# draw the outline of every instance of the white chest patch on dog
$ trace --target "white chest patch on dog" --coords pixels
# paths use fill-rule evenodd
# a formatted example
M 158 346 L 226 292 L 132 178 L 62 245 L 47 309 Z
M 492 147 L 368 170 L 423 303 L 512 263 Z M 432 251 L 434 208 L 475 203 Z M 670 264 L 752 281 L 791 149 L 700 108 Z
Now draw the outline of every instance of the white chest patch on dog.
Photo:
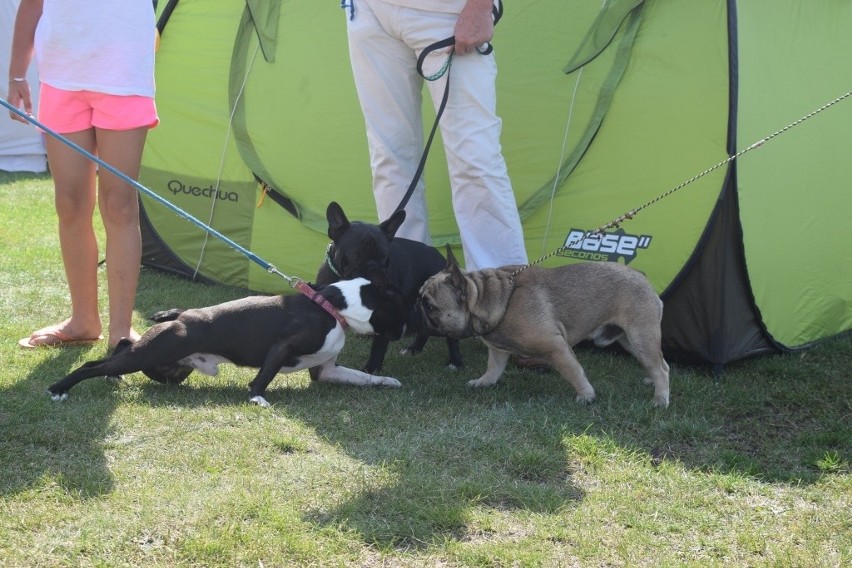
M 324 342 L 320 349 L 315 353 L 302 355 L 296 365 L 291 367 L 284 366 L 279 370 L 278 374 L 287 374 L 295 371 L 317 366 L 334 358 L 339 354 L 343 347 L 345 342 L 345 333 L 341 325 L 338 322 L 333 329 L 327 334 Z
M 360 334 L 373 334 L 374 331 L 370 323 L 370 317 L 372 316 L 373 310 L 366 307 L 362 304 L 361 297 L 361 289 L 365 286 L 370 284 L 369 280 L 362 278 L 358 278 L 350 280 L 340 281 L 330 285 L 338 288 L 342 293 L 346 301 L 347 307 L 341 310 L 340 313 L 345 319 L 355 333 Z

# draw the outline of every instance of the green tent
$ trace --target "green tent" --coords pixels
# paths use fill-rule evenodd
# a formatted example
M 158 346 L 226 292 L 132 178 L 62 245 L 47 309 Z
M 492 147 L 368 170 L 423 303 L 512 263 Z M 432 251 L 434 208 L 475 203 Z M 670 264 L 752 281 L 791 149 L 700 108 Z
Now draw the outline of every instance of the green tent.
M 852 3 L 847 1 L 737 0 L 526 0 L 507 3 L 493 42 L 499 67 L 498 106 L 504 122 L 503 147 L 521 211 L 529 256 L 551 266 L 576 261 L 621 261 L 645 272 L 665 301 L 664 343 L 670 358 L 721 364 L 760 353 L 799 348 L 852 329 L 852 249 L 848 247 L 852 201 L 852 161 L 848 160 L 852 115 L 852 63 Z M 376 222 L 364 128 L 349 67 L 344 13 L 335 2 L 255 0 L 160 0 L 161 39 L 157 59 L 157 98 L 162 124 L 149 134 L 140 182 L 288 274 L 311 280 L 323 258 L 327 240 L 324 212 L 329 200 L 339 201 L 352 218 Z M 286 292 L 288 284 L 149 198 L 144 198 L 145 264 L 263 292 Z M 435 244 L 458 243 L 440 142 L 432 148 L 425 174 Z M 633 210 L 637 214 L 595 238 L 577 238 Z M 426 121 L 434 116 L 426 95 Z

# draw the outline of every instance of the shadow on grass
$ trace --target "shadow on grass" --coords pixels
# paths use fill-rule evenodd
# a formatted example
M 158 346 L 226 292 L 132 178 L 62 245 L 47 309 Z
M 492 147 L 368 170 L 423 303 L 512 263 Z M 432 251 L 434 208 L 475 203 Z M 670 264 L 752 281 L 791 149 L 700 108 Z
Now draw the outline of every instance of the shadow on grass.
M 715 380 L 709 368 L 672 366 L 672 405 L 666 410 L 651 407 L 651 388 L 641 383 L 641 371 L 631 358 L 607 351 L 578 349 L 578 356 L 599 393 L 596 404 L 576 405 L 572 388 L 554 372 L 542 374 L 510 368 L 495 388 L 476 390 L 465 388 L 466 381 L 477 377 L 485 365 L 485 351 L 476 341 L 462 342 L 467 368 L 450 372 L 439 367 L 446 350 L 440 341 L 430 342 L 423 354 L 411 359 L 389 354 L 384 373 L 402 379 L 403 389 L 348 387 L 313 383 L 292 388 L 280 376 L 271 385 L 268 396 L 273 412 L 307 425 L 321 438 L 360 462 L 380 468 L 393 482 L 366 486 L 333 509 L 307 510 L 304 519 L 320 525 L 353 529 L 367 542 L 381 547 L 418 547 L 448 539 L 476 538 L 469 531 L 477 509 L 520 510 L 544 514 L 579 505 L 586 495 L 574 478 L 577 470 L 611 452 L 603 461 L 628 459 L 650 472 L 666 461 L 688 470 L 713 475 L 745 477 L 764 483 L 809 484 L 832 472 L 831 455 L 841 467 L 849 462 L 849 390 L 843 374 L 852 356 L 847 337 L 799 354 L 767 357 L 730 366 L 722 380 Z M 237 381 L 215 384 L 216 380 L 192 375 L 181 387 L 142 382 L 138 400 L 154 406 L 202 407 L 246 405 L 251 371 L 245 370 Z M 369 340 L 350 337 L 340 363 L 356 367 L 366 356 Z
M 852 405 L 847 370 L 852 362 L 852 335 L 828 340 L 806 351 L 767 356 L 728 365 L 724 375 L 716 381 L 707 368 L 682 368 L 676 370 L 684 384 L 677 404 L 653 426 L 654 437 L 643 436 L 644 444 L 655 462 L 668 459 L 678 460 L 691 469 L 753 478 L 764 482 L 797 484 L 817 482 L 823 475 L 847 471 L 852 458 L 849 441 L 852 437 L 852 424 L 848 419 Z
M 627 459 L 650 472 L 666 462 L 700 473 L 748 477 L 766 483 L 812 483 L 831 471 L 832 455 L 840 468 L 849 463 L 849 389 L 844 373 L 852 352 L 847 338 L 795 355 L 770 357 L 731 366 L 720 382 L 705 368 L 672 366 L 672 406 L 666 410 L 650 407 L 651 388 L 641 384 L 641 372 L 631 357 L 581 348 L 577 353 L 599 395 L 595 405 L 576 405 L 573 390 L 559 375 L 509 369 L 497 387 L 473 391 L 464 385 L 485 369 L 485 351 L 475 340 L 462 343 L 467 368 L 452 373 L 441 368 L 446 349 L 441 341 L 431 341 L 416 359 L 389 354 L 384 374 L 401 378 L 403 389 L 365 388 L 320 384 L 290 388 L 281 377 L 272 383 L 268 395 L 272 412 L 302 422 L 321 438 L 351 457 L 382 472 L 382 483 L 365 483 L 332 508 L 305 510 L 304 520 L 322 526 L 356 531 L 366 543 L 385 548 L 416 548 L 444 541 L 478 538 L 476 516 L 484 509 L 549 514 L 580 505 L 586 496 L 577 478 L 578 469 L 602 459 L 602 463 Z M 103 380 L 85 381 L 89 395 L 56 406 L 42 391 L 71 367 L 79 354 L 68 351 L 35 367 L 26 379 L 4 392 L 3 449 L 14 465 L 0 473 L 3 493 L 41 486 L 46 476 L 80 495 L 95 496 L 112 490 L 112 482 L 102 449 L 117 396 L 114 386 Z M 225 407 L 246 405 L 251 370 L 224 384 L 193 374 L 182 387 L 142 382 L 136 402 L 156 407 Z M 356 367 L 365 359 L 370 341 L 351 337 L 340 363 Z M 268 438 L 245 451 L 264 451 L 276 434 L 270 425 Z
M 348 495 L 330 509 L 324 506 L 305 510 L 302 518 L 309 524 L 356 531 L 366 543 L 383 548 L 420 548 L 449 540 L 464 540 L 479 537 L 475 515 L 483 509 L 534 514 L 551 514 L 580 505 L 586 494 L 573 480 L 573 463 L 564 442 L 564 430 L 556 423 L 546 424 L 547 417 L 531 419 L 526 408 L 515 408 L 513 402 L 482 406 L 475 392 L 453 393 L 459 386 L 449 383 L 438 389 L 411 384 L 400 389 L 353 387 L 312 383 L 306 387 L 291 388 L 273 383 L 268 396 L 274 408 L 258 410 L 273 413 L 306 425 L 316 436 L 367 467 L 364 479 L 340 481 L 338 490 Z M 231 383 L 220 386 L 193 386 L 192 375 L 184 386 L 170 386 L 142 383 L 139 398 L 154 406 L 202 407 L 246 405 L 248 392 L 244 384 Z M 270 428 L 267 439 L 256 440 L 252 451 L 267 451 L 274 446 L 278 434 Z M 299 451 L 288 448 L 271 450 L 294 454 L 292 459 L 300 460 Z
M 0 469 L 0 494 L 11 494 L 31 490 L 37 490 L 57 484 L 67 493 L 84 498 L 94 497 L 110 492 L 113 487 L 113 481 L 103 450 L 103 445 L 110 432 L 110 420 L 117 400 L 105 387 L 98 387 L 99 395 L 71 406 L 53 402 L 46 392 L 47 386 L 68 372 L 74 366 L 85 347 L 69 347 L 49 351 L 49 356 L 36 364 L 23 379 L 0 391 L 0 453 L 3 465 Z M 90 348 L 94 355 L 103 346 Z
M 464 345 L 467 368 L 461 371 L 435 371 L 435 361 L 443 361 L 444 347 L 436 341 L 417 359 L 389 356 L 385 373 L 402 379 L 403 389 L 364 388 L 319 384 L 289 388 L 280 377 L 273 382 L 267 395 L 275 413 L 308 425 L 317 435 L 360 462 L 381 468 L 394 482 L 366 487 L 334 508 L 305 511 L 307 522 L 356 530 L 366 542 L 382 547 L 418 547 L 448 539 L 468 540 L 472 518 L 480 508 L 550 513 L 580 504 L 586 495 L 574 478 L 576 470 L 599 461 L 627 459 L 651 473 L 665 462 L 708 475 L 744 477 L 763 483 L 809 484 L 849 463 L 849 385 L 841 375 L 852 352 L 842 341 L 799 354 L 765 358 L 732 366 L 721 381 L 714 380 L 711 370 L 698 367 L 673 367 L 672 407 L 664 410 L 651 407 L 652 389 L 640 382 L 641 370 L 628 356 L 594 350 L 579 350 L 578 355 L 599 392 L 596 404 L 576 405 L 572 388 L 558 375 L 510 369 L 494 389 L 470 390 L 464 385 L 485 367 L 485 352 L 474 343 Z M 245 405 L 251 372 L 240 375 L 246 383 L 195 387 L 191 375 L 186 386 L 172 387 L 145 382 L 140 397 L 154 406 Z M 353 337 L 341 363 L 356 366 L 366 353 L 368 341 Z
M 107 342 L 101 342 L 95 346 L 74 346 L 21 352 L 17 345 L 2 346 L 7 353 L 4 373 L 14 364 L 14 371 L 25 377 L 0 390 L 0 495 L 23 492 L 57 484 L 70 494 L 86 498 L 105 494 L 113 490 L 113 480 L 103 451 L 112 433 L 110 425 L 113 412 L 120 399 L 113 381 L 103 378 L 84 381 L 90 396 L 74 397 L 64 402 L 53 402 L 46 392 L 46 388 L 78 366 L 81 354 L 88 360 L 104 357 Z M 178 305 L 192 306 L 196 303 L 223 301 L 239 295 L 234 289 L 222 286 L 186 285 L 187 280 L 159 272 L 143 269 L 138 287 L 137 310 L 144 315 L 163 308 L 163 297 L 167 296 Z

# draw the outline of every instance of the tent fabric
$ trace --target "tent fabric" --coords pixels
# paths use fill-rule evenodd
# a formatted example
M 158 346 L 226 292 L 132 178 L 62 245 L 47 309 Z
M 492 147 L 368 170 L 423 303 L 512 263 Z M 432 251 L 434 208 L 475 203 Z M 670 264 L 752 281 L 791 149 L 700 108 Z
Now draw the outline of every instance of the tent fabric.
M 47 170 L 46 153 L 42 134 L 29 125 L 8 119 L 5 109 L 0 120 L 0 170 L 14 172 L 43 172 Z M 0 87 L 0 97 L 7 101 L 8 96 L 5 79 L 8 75 L 8 63 L 10 58 L 11 40 L 19 0 L 0 0 L 0 36 L 6 39 L 0 43 L 0 68 L 4 81 Z M 26 75 L 30 86 L 35 109 L 38 101 L 39 85 L 37 67 L 33 61 Z
M 737 165 L 738 202 L 743 220 L 743 245 L 752 293 L 768 332 L 781 346 L 803 345 L 824 336 L 828 330 L 850 329 L 852 301 L 852 263 L 846 249 L 850 234 L 848 215 L 852 208 L 852 170 L 849 165 L 849 135 L 852 124 L 852 99 L 776 138 L 763 150 Z M 792 0 L 773 4 L 773 31 L 766 30 L 761 24 L 762 13 L 750 2 L 739 2 L 738 17 L 739 27 L 750 32 L 739 36 L 739 104 L 737 132 L 741 147 L 776 131 L 805 114 L 802 109 L 815 109 L 834 97 L 852 90 L 852 66 L 845 54 L 852 53 L 852 3 L 835 0 L 806 7 Z M 771 65 L 776 59 L 784 65 Z
M 627 17 L 641 8 L 643 4 L 642 0 L 613 0 L 601 10 L 571 60 L 564 69 L 564 73 L 570 73 L 578 69 L 602 53 L 611 42 Z
M 275 54 L 277 47 L 278 20 L 281 9 L 281 0 L 247 0 L 248 12 L 258 37 L 258 41 L 266 61 L 273 63 L 275 60 Z
M 843 244 L 850 235 L 843 215 L 852 209 L 852 168 L 844 154 L 852 119 L 852 100 L 840 102 L 730 163 L 725 160 L 852 88 L 852 68 L 842 55 L 852 49 L 852 3 L 840 0 L 803 4 L 794 0 L 703 0 L 691 3 L 673 0 L 533 0 L 507 4 L 493 42 L 498 63 L 498 112 L 503 120 L 503 150 L 519 204 L 529 256 L 547 266 L 589 261 L 621 261 L 644 272 L 664 299 L 664 346 L 669 356 L 721 365 L 747 356 L 800 348 L 852 329 L 852 251 Z M 168 2 L 171 11 L 156 60 L 160 126 L 149 134 L 140 178 L 142 183 L 290 275 L 311 279 L 322 261 L 327 240 L 324 210 L 331 199 L 340 202 L 351 218 L 375 222 L 366 136 L 348 61 L 344 12 L 334 3 L 181 0 Z M 145 262 L 192 276 L 268 293 L 287 292 L 288 284 L 144 197 Z M 459 244 L 440 139 L 435 139 L 424 174 L 434 244 Z M 580 237 L 637 208 L 639 214 L 596 238 Z M 435 107 L 425 95 L 423 120 L 430 125 Z

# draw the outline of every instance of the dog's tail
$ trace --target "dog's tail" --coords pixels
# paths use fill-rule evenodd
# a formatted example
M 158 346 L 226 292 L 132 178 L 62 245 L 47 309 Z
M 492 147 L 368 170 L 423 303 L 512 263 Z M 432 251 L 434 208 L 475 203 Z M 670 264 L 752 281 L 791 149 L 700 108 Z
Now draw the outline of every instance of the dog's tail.
M 149 320 L 158 323 L 173 321 L 177 319 L 181 313 L 185 312 L 185 309 L 175 308 L 168 310 L 160 311 L 153 314 L 149 317 Z

